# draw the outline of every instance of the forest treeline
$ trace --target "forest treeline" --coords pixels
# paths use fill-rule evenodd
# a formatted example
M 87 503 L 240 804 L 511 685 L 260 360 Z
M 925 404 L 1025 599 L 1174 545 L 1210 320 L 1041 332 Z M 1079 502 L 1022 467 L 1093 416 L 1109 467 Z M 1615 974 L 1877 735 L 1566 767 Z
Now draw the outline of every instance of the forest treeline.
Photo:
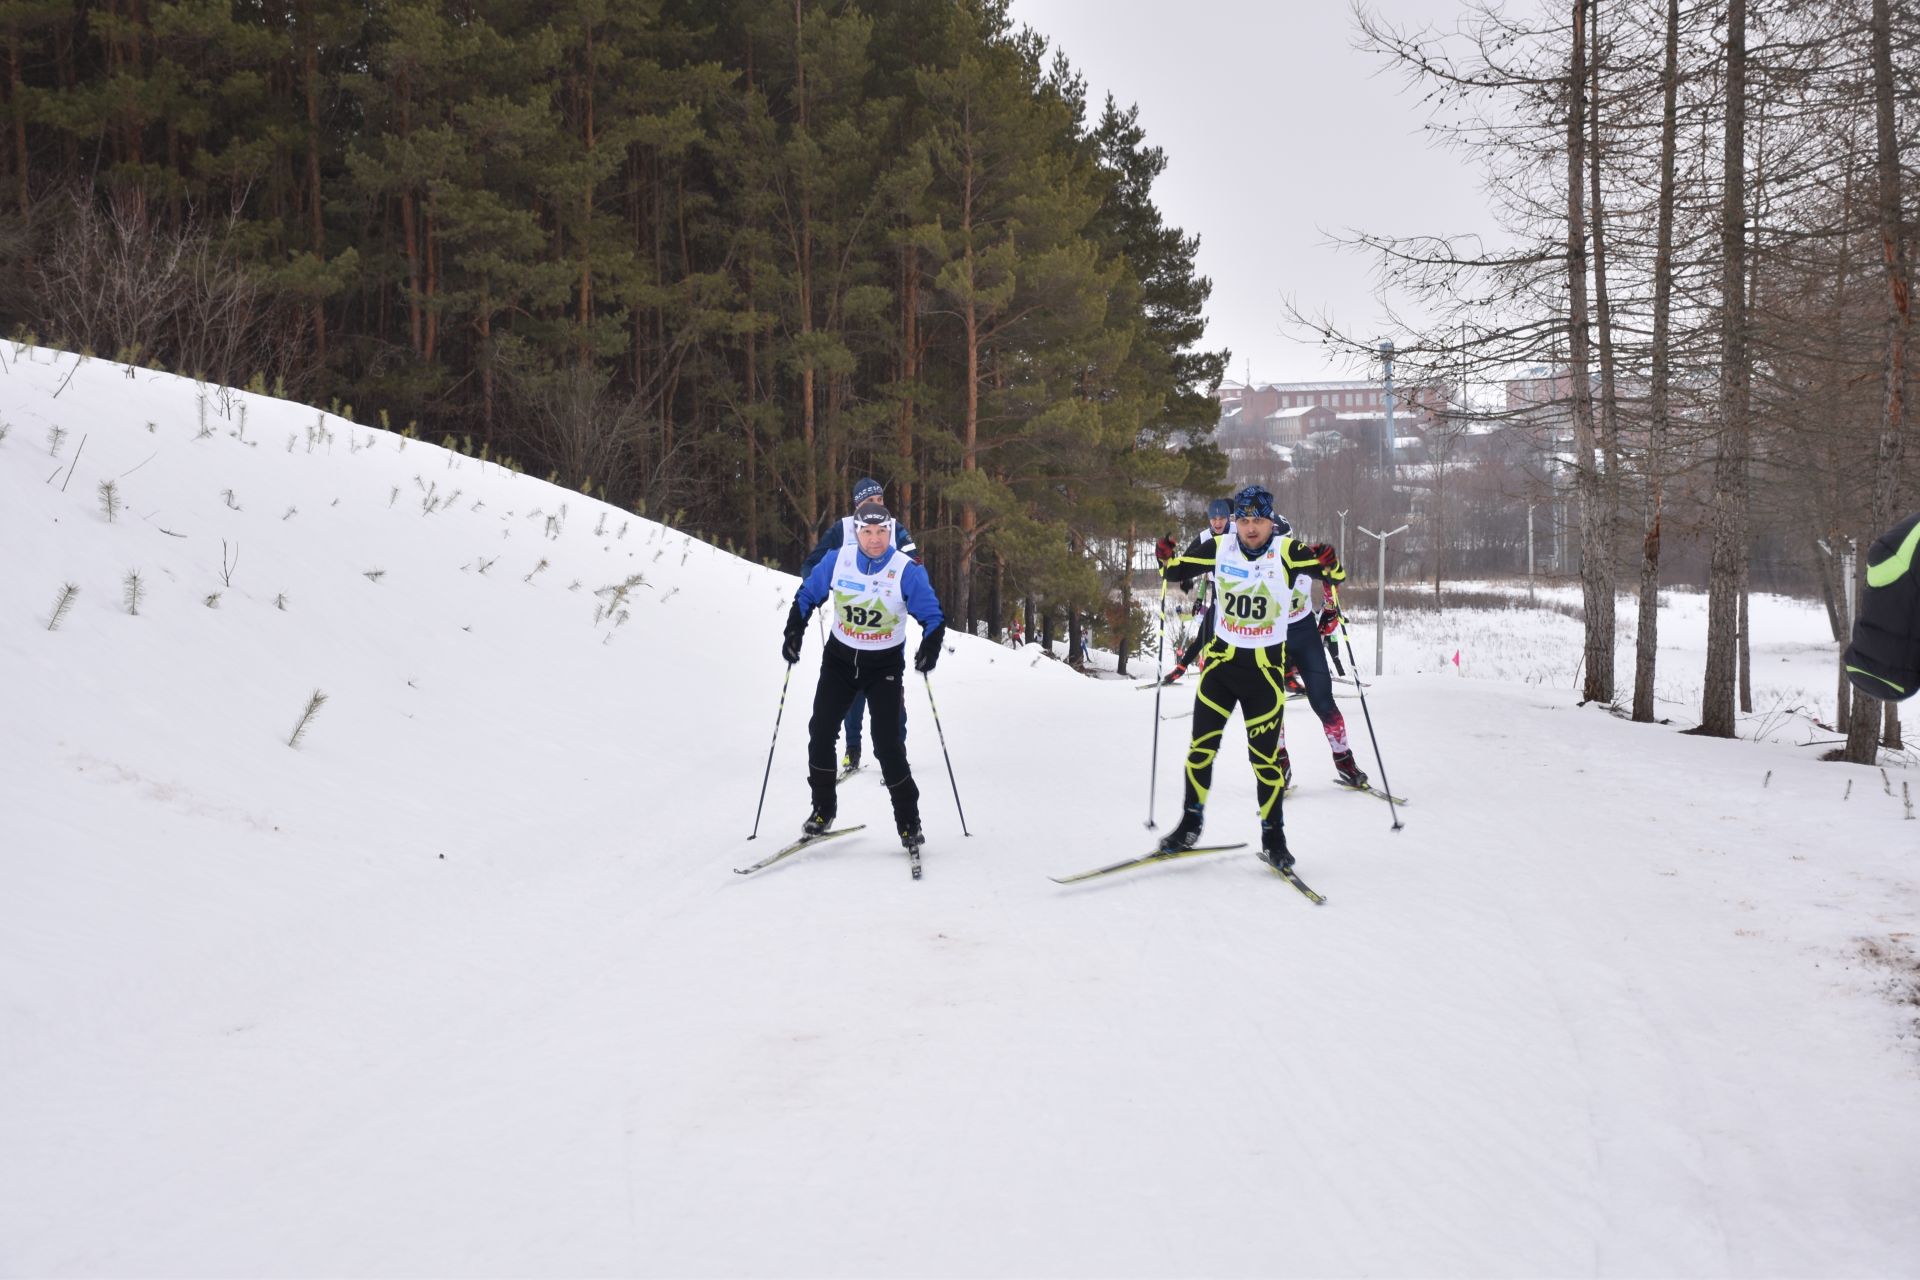
M 1151 196 L 1164 162 L 1129 109 L 1088 106 L 1083 80 L 997 0 L 481 0 L 468 3 L 356 0 L 1 0 L 0 324 L 99 355 L 307 400 L 492 457 L 701 533 L 757 559 L 794 567 L 861 474 L 875 475 L 921 542 L 950 615 L 1000 624 L 1023 603 L 1039 630 L 1101 610 L 1126 574 L 1117 549 L 1160 522 L 1168 491 L 1217 483 L 1223 467 L 1209 440 L 1226 352 L 1206 351 L 1195 239 L 1164 223 Z

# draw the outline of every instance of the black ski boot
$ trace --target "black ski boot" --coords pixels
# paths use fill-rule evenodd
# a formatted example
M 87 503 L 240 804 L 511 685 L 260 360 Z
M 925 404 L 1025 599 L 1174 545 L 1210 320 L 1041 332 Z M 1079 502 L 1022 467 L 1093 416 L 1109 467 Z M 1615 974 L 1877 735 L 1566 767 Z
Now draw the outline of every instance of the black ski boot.
M 925 837 L 921 825 L 916 818 L 909 823 L 902 825 L 899 834 L 904 849 L 910 852 L 916 851 L 925 845 Z
M 1260 858 L 1277 871 L 1291 870 L 1295 860 L 1288 850 L 1282 824 L 1276 819 L 1266 819 L 1262 824 Z
M 827 832 L 832 826 L 834 819 L 834 815 L 822 815 L 816 811 L 803 823 L 802 834 L 804 838 L 810 838 L 817 837 Z
M 1333 762 L 1342 780 L 1346 785 L 1357 788 L 1364 788 L 1368 786 L 1368 776 L 1358 768 L 1351 750 L 1333 753 Z
M 861 752 L 857 747 L 849 750 L 844 754 L 842 762 L 842 773 L 849 773 L 859 769 L 861 765 Z
M 1199 805 L 1185 809 L 1179 824 L 1160 841 L 1158 852 L 1163 854 L 1179 852 L 1194 848 L 1198 843 L 1203 823 L 1203 809 Z

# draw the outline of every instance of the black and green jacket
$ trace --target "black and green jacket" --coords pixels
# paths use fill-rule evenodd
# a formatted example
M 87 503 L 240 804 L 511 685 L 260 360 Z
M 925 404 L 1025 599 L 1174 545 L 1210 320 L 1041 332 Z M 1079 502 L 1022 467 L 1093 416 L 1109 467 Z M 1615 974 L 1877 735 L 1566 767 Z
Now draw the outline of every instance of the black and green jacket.
M 1886 701 L 1900 701 L 1920 690 L 1920 565 L 1915 564 L 1920 548 L 1920 514 L 1916 514 L 1879 537 L 1869 549 L 1865 589 L 1854 625 L 1851 642 L 1843 658 L 1848 677 L 1858 691 Z
M 1347 574 L 1328 547 L 1321 544 L 1304 544 L 1287 535 L 1275 532 L 1271 544 L 1289 573 L 1289 582 L 1304 573 L 1332 587 L 1346 581 Z M 1216 569 L 1222 545 L 1209 531 L 1204 531 L 1180 554 L 1170 559 L 1162 568 L 1163 577 L 1174 583 L 1188 582 Z M 1201 636 L 1210 642 L 1214 640 L 1213 613 L 1209 607 L 1202 623 Z M 1246 558 L 1252 560 L 1265 555 L 1270 547 L 1264 545 L 1259 552 L 1246 552 Z M 1191 663 L 1192 656 L 1182 657 L 1182 665 Z M 1197 653 L 1197 640 L 1189 655 Z

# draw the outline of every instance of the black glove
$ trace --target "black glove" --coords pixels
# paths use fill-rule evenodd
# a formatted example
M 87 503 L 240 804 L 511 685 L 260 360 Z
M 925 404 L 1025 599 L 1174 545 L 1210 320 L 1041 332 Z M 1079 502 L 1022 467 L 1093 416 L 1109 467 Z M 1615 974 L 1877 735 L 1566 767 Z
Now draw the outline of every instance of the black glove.
M 803 643 L 806 619 L 796 603 L 791 609 L 785 626 L 781 654 L 787 663 L 794 664 L 799 660 Z
M 944 637 L 944 623 L 925 633 L 916 654 L 914 661 L 914 670 L 924 674 L 933 670 L 939 658 Z

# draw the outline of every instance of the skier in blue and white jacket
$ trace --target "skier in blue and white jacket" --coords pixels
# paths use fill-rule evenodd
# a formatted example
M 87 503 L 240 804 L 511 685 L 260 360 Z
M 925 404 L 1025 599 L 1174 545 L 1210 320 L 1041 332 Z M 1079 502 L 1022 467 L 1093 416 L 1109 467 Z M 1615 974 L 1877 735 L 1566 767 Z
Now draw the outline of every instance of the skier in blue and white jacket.
M 814 810 L 803 825 L 803 834 L 815 835 L 830 829 L 838 811 L 834 746 L 843 716 L 857 693 L 864 694 L 872 709 L 873 743 L 903 845 L 913 850 L 923 843 L 916 786 L 908 764 L 901 729 L 907 615 L 919 622 L 922 632 L 913 669 L 929 673 L 938 661 L 944 634 L 944 616 L 925 570 L 895 544 L 896 524 L 882 505 L 868 501 L 853 519 L 855 540 L 830 558 L 822 558 L 804 578 L 785 625 L 781 655 L 791 664 L 799 661 L 808 618 L 821 603 L 831 603 L 832 615 L 809 727 L 809 781 Z
M 854 514 L 837 520 L 827 526 L 816 546 L 803 561 L 801 575 L 803 580 L 825 559 L 854 542 L 855 528 L 863 509 L 871 509 L 887 515 L 881 483 L 871 478 L 861 478 L 853 488 Z M 846 738 L 846 752 L 841 761 L 842 772 L 849 774 L 862 766 L 862 722 L 867 706 L 864 694 L 856 693 L 846 712 L 843 722 Z M 893 545 L 920 564 L 920 551 L 905 526 L 895 520 Z M 904 741 L 906 726 L 906 714 L 903 700 L 901 711 L 901 734 Z

